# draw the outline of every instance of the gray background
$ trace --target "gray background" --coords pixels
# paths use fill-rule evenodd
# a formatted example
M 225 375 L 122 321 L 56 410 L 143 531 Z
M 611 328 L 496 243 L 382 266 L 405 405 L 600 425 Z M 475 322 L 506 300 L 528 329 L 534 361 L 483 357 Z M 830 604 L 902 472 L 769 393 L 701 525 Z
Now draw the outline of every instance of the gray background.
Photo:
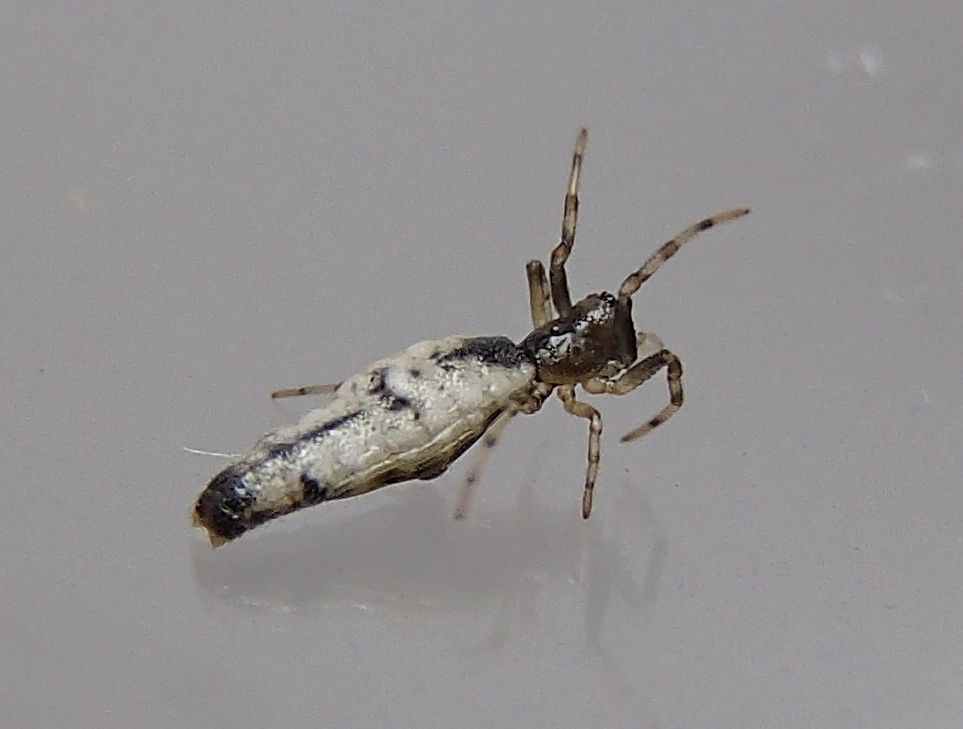
M 135 2 L 17 5 L 1 11 L 2 440 L 0 700 L 3 727 L 959 727 L 963 714 L 961 381 L 963 290 L 963 96 L 960 92 L 962 12 L 959 3 L 727 3 L 697 10 L 671 4 L 542 7 L 488 6 Z M 555 244 L 571 143 L 580 124 L 591 127 L 579 237 L 569 272 L 575 293 L 613 287 L 668 235 L 712 211 L 750 204 L 752 216 L 698 239 L 637 295 L 637 321 L 678 352 L 686 365 L 687 407 L 666 428 L 629 447 L 617 439 L 664 403 L 664 380 L 627 399 L 597 398 L 607 423 L 593 520 L 577 516 L 587 428 L 551 401 L 538 416 L 518 419 L 492 461 L 468 522 L 447 518 L 465 465 L 439 479 L 301 513 L 213 553 L 189 521 L 190 504 L 222 460 L 181 450 L 242 451 L 266 428 L 294 419 L 311 401 L 270 402 L 272 388 L 335 380 L 416 340 L 456 332 L 525 335 L 528 319 L 523 264 Z

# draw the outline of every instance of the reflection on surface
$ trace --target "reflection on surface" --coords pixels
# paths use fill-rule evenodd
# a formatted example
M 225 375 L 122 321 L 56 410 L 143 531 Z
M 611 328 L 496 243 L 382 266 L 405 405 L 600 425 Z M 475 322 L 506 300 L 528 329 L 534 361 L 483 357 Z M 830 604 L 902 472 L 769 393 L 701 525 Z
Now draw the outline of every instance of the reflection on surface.
M 278 612 L 300 611 L 348 606 L 390 617 L 416 614 L 421 620 L 435 616 L 478 613 L 486 616 L 485 646 L 498 649 L 559 600 L 578 603 L 583 619 L 585 646 L 603 659 L 602 638 L 605 616 L 616 599 L 634 614 L 632 620 L 643 621 L 646 606 L 656 598 L 666 544 L 635 488 L 624 484 L 613 505 L 583 522 L 577 508 L 558 508 L 532 502 L 530 484 L 520 487 L 516 508 L 485 512 L 481 508 L 464 520 L 451 519 L 451 505 L 438 486 L 419 484 L 399 489 L 372 508 L 329 509 L 325 521 L 288 532 L 272 527 L 213 552 L 199 537 L 192 543 L 192 561 L 199 585 L 228 603 Z

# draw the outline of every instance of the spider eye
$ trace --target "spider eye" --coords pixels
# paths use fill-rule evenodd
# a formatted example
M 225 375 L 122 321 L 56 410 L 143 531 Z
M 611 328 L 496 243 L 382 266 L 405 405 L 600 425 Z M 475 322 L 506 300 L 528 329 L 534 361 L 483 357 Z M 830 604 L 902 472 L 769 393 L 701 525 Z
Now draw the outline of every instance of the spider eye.
M 550 332 L 552 335 L 556 335 L 561 334 L 562 331 L 560 326 L 556 325 L 554 325 L 550 328 Z

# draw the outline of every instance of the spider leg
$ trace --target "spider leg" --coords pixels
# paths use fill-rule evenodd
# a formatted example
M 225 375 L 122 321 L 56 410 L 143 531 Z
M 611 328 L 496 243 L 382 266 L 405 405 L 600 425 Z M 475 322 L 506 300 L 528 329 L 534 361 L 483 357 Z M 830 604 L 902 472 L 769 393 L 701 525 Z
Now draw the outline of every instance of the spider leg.
M 494 449 L 512 418 L 518 411 L 511 408 L 502 413 L 495 421 L 481 440 L 481 448 L 477 450 L 473 461 L 469 467 L 465 480 L 459 492 L 451 518 L 462 519 L 466 517 L 474 491 L 474 487 L 478 481 Z
M 686 243 L 695 237 L 700 233 L 723 223 L 742 217 L 750 212 L 748 208 L 739 208 L 716 214 L 690 226 L 665 243 L 645 261 L 643 265 L 624 280 L 619 289 L 619 299 L 624 300 L 634 295 L 641 286 L 669 259 Z
M 602 428 L 601 414 L 593 407 L 576 399 L 573 385 L 566 385 L 558 388 L 557 392 L 567 412 L 590 421 L 587 459 L 588 463 L 582 501 L 582 516 L 587 519 L 591 513 L 593 497 L 593 491 L 597 475 L 600 456 L 600 443 Z
M 587 130 L 583 128 L 579 132 L 576 139 L 568 185 L 564 201 L 562 229 L 560 241 L 551 253 L 549 274 L 551 285 L 551 297 L 560 317 L 566 315 L 573 309 L 564 266 L 574 246 L 579 204 L 578 193 L 582 161 L 587 138 Z
M 531 317 L 535 329 L 549 321 L 552 317 L 548 286 L 543 265 L 539 260 L 532 260 L 527 264 L 526 269 L 529 291 L 529 297 Z
M 588 392 L 595 394 L 625 395 L 639 386 L 666 367 L 670 402 L 658 413 L 641 426 L 622 436 L 621 441 L 626 442 L 636 440 L 667 421 L 683 405 L 682 368 L 681 362 L 675 354 L 666 349 L 662 350 L 635 363 L 617 379 L 611 380 L 595 377 L 583 383 L 583 388 Z
M 536 383 L 531 392 L 520 397 L 501 413 L 493 422 L 481 440 L 481 449 L 477 451 L 475 458 L 468 470 L 465 481 L 460 490 L 452 516 L 456 519 L 465 518 L 477 482 L 493 450 L 512 418 L 519 413 L 531 414 L 538 411 L 547 397 L 552 393 L 554 386 L 543 383 Z
M 276 399 L 309 395 L 333 395 L 341 383 L 336 384 L 325 384 L 278 390 L 271 393 L 271 398 Z

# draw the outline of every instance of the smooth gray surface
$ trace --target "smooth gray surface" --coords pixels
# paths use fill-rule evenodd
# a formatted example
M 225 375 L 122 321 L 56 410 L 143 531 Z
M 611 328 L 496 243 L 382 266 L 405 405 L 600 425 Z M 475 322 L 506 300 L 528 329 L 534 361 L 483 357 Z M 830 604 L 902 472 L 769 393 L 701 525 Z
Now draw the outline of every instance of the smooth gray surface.
M 959 727 L 963 713 L 961 384 L 963 291 L 963 113 L 960 3 L 723 3 L 712 9 L 575 4 L 537 10 L 307 4 L 133 3 L 19 4 L 2 12 L 2 247 L 3 507 L 0 511 L 0 708 L 3 727 L 781 727 Z M 272 388 L 330 381 L 417 340 L 454 332 L 524 335 L 528 319 L 523 266 L 555 243 L 570 147 L 578 125 L 590 126 L 581 225 L 569 275 L 576 293 L 613 287 L 668 235 L 705 214 L 747 203 L 753 215 L 692 243 L 636 296 L 637 320 L 683 356 L 688 405 L 666 428 L 629 447 L 617 439 L 664 403 L 663 380 L 628 399 L 597 398 L 607 421 L 595 515 L 587 524 L 577 517 L 587 428 L 551 401 L 538 416 L 517 421 L 490 464 L 469 522 L 448 519 L 464 465 L 433 484 L 408 486 L 302 513 L 213 553 L 188 521 L 190 503 L 221 462 L 180 448 L 237 451 L 312 403 L 268 401 Z

